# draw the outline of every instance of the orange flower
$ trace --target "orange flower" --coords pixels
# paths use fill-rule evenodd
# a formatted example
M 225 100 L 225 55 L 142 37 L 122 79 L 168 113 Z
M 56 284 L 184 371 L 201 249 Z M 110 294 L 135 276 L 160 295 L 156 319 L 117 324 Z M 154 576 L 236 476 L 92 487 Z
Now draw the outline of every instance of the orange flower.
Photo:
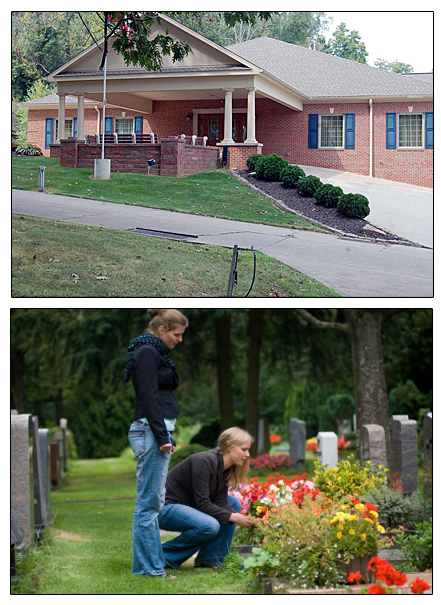
M 350 584 L 356 584 L 360 582 L 363 579 L 360 571 L 355 571 L 357 572 L 350 572 L 348 577 L 347 582 Z
M 423 594 L 426 590 L 430 588 L 429 584 L 423 580 L 419 578 L 418 578 L 413 582 L 408 585 L 411 589 L 413 594 Z
M 368 590 L 368 594 L 387 594 L 386 590 L 381 585 L 377 584 L 370 586 Z
M 271 435 L 270 436 L 270 441 L 273 445 L 281 440 L 281 437 L 279 435 L 275 434 Z

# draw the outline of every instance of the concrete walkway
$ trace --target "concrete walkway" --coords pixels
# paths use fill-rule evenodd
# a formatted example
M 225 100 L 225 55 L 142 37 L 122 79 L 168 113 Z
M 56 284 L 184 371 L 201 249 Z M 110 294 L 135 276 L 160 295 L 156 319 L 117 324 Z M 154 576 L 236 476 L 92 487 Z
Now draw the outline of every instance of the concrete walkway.
M 371 212 L 366 219 L 370 224 L 421 245 L 433 248 L 433 228 L 434 222 L 433 193 L 432 189 L 364 176 L 337 170 L 307 166 L 301 166 L 307 175 L 318 176 L 325 183 L 329 183 L 342 188 L 345 193 L 359 193 L 365 195 L 369 200 Z
M 315 279 L 346 297 L 433 297 L 433 250 L 401 245 L 355 241 L 333 235 L 214 218 L 99 201 L 18 190 L 12 190 L 12 211 L 17 214 L 55 219 L 127 231 L 137 228 L 184 234 L 183 239 L 194 243 L 247 248 L 251 247 L 288 265 Z

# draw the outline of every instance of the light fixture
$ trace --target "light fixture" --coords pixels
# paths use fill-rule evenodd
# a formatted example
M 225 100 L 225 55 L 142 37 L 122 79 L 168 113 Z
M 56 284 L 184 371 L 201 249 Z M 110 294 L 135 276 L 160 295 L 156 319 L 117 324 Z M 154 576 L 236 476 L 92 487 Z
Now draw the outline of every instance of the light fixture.
M 329 110 L 331 115 L 332 114 L 334 113 L 334 107 L 330 107 Z
M 192 118 L 192 116 L 189 112 L 186 117 L 187 121 L 188 121 L 190 122 Z
M 413 106 L 408 106 L 408 110 L 410 114 L 411 113 L 413 112 Z
M 126 112 L 124 110 L 122 113 L 122 117 L 125 117 L 126 116 Z

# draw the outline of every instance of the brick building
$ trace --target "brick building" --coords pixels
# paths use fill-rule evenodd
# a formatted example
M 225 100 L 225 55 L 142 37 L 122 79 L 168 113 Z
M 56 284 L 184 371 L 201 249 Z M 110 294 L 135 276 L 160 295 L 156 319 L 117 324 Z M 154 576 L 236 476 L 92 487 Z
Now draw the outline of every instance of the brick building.
M 279 153 L 291 163 L 337 169 L 429 187 L 433 187 L 433 74 L 397 74 L 266 37 L 255 39 L 223 48 L 170 18 L 162 15 L 162 23 L 153 27 L 152 36 L 168 27 L 171 36 L 186 41 L 193 51 L 182 63 L 174 64 L 165 56 L 162 72 L 150 73 L 143 69 L 125 66 L 121 56 L 111 51 L 108 58 L 105 133 L 117 136 L 118 150 L 109 145 L 109 154 L 139 156 L 143 153 L 119 144 L 124 136 L 134 135 L 145 144 L 145 134 L 154 133 L 157 147 L 164 140 L 181 135 L 206 137 L 207 147 L 217 147 L 229 167 L 243 167 L 247 157 L 255 153 Z M 102 74 L 98 69 L 101 59 L 100 50 L 94 45 L 51 74 L 47 79 L 58 84 L 58 94 L 25 103 L 29 110 L 28 140 L 43 149 L 45 154 L 60 155 L 59 142 L 75 136 L 77 150 L 83 140 L 91 144 L 89 157 L 94 157 L 92 136 L 102 133 Z M 181 174 L 187 174 L 191 164 L 188 153 L 175 146 L 188 166 Z M 130 170 L 131 162 L 121 162 L 111 168 Z M 87 149 L 80 149 L 77 154 L 77 158 L 87 156 Z M 215 154 L 207 149 L 210 160 L 203 165 L 210 166 Z M 159 163 L 162 152 L 156 148 Z M 154 153 L 150 147 L 143 154 Z

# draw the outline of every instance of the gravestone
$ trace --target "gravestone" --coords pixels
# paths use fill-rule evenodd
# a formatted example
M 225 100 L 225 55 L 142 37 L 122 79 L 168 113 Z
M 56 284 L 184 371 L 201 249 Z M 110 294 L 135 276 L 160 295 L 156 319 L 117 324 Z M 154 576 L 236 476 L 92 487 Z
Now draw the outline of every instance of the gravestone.
M 305 466 L 306 448 L 306 423 L 303 421 L 296 418 L 291 418 L 289 424 L 289 436 L 290 458 L 294 468 L 301 468 Z
M 68 438 L 67 419 L 63 418 L 60 418 L 60 428 L 62 437 L 63 451 L 63 471 L 67 471 L 68 451 Z
M 50 456 L 49 445 L 50 433 L 49 429 L 39 429 L 38 433 L 39 435 L 39 445 L 41 460 L 41 476 L 43 489 L 42 489 L 45 508 L 45 512 L 44 525 L 47 526 L 50 521 Z
M 32 455 L 33 451 L 32 432 L 32 416 L 28 414 L 11 414 L 11 514 L 15 519 L 23 533 L 23 539 L 17 546 L 17 552 L 24 553 L 34 540 L 34 489 Z
M 60 440 L 56 439 L 52 439 L 50 443 L 50 468 L 51 490 L 56 490 L 61 486 L 62 478 L 62 444 Z
M 424 416 L 423 427 L 423 453 L 424 457 L 423 460 L 424 482 L 424 496 L 427 498 L 432 498 L 433 488 L 433 477 L 432 473 L 433 459 L 433 449 L 432 451 L 433 444 L 432 411 Z
M 34 499 L 34 520 L 37 543 L 42 539 L 42 533 L 46 523 L 46 507 L 42 474 L 42 468 L 41 453 L 39 433 L 39 424 L 37 416 L 33 416 L 32 419 L 33 456 L 33 469 Z
M 317 460 L 321 465 L 327 464 L 330 468 L 338 466 L 338 442 L 337 435 L 333 432 L 319 432 L 317 436 Z
M 269 452 L 270 447 L 269 436 L 269 423 L 267 419 L 258 419 L 258 432 L 257 447 L 257 451 L 258 455 Z
M 383 468 L 387 468 L 386 445 L 385 432 L 383 427 L 380 425 L 362 425 L 360 431 L 360 447 L 361 465 L 365 468 L 367 460 L 371 461 L 373 468 L 377 468 L 381 465 Z
M 417 490 L 418 455 L 417 442 L 417 422 L 414 420 L 409 420 L 407 416 L 398 416 L 392 416 L 390 423 L 390 440 L 391 446 L 390 465 L 390 478 L 392 482 L 402 486 L 402 490 L 404 494 L 409 494 Z

